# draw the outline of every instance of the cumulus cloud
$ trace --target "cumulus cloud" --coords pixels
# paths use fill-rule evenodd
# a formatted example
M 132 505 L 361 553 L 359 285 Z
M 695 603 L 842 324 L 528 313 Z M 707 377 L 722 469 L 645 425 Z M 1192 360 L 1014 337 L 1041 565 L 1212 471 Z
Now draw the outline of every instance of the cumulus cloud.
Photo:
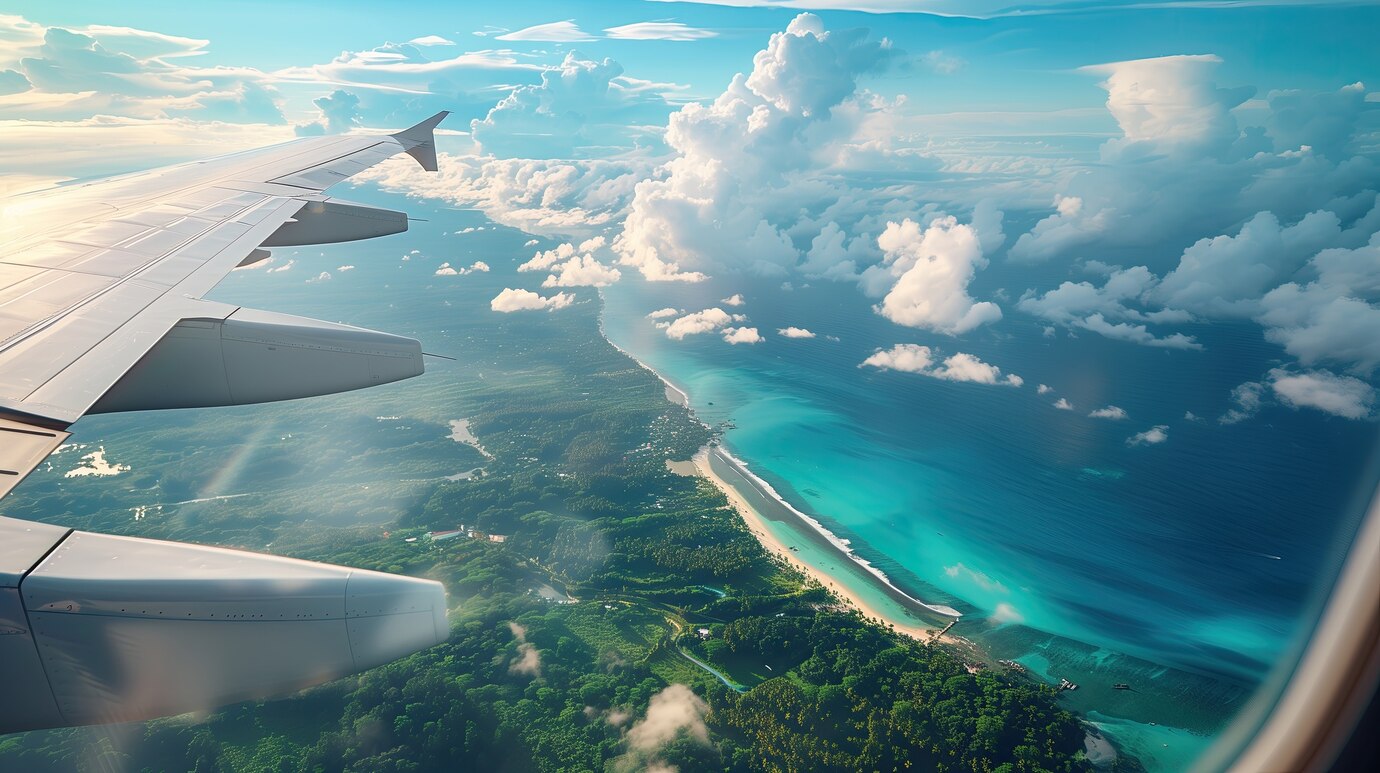
M 643 755 L 652 755 L 679 737 L 685 735 L 701 743 L 708 743 L 708 729 L 703 719 L 709 708 L 707 703 L 684 684 L 674 683 L 651 697 L 645 717 L 634 724 L 627 734 L 627 742 L 630 750 Z
M 692 102 L 670 116 L 665 139 L 674 156 L 664 166 L 664 177 L 639 184 L 622 232 L 613 244 L 622 261 L 653 281 L 700 281 L 712 270 L 727 267 L 764 274 L 780 274 L 795 267 L 801 256 L 787 231 L 801 219 L 803 196 L 820 203 L 839 198 L 826 184 L 795 184 L 815 177 L 819 166 L 829 163 L 821 157 L 853 130 L 852 119 L 872 109 L 857 98 L 857 78 L 884 65 L 891 55 L 890 47 L 857 34 L 829 32 L 814 14 L 800 14 L 754 57 L 752 72 L 735 76 L 726 90 L 707 106 Z
M 695 335 L 718 331 L 734 322 L 734 317 L 716 306 L 702 311 L 687 314 L 669 323 L 665 329 L 666 337 L 676 340 L 682 340 L 689 335 Z
M 889 223 L 877 242 L 885 255 L 885 263 L 895 282 L 875 310 L 897 324 L 928 329 L 950 335 L 957 335 L 1002 318 L 1000 308 L 992 302 L 977 302 L 967 294 L 967 287 L 976 270 L 986 265 L 976 232 L 970 225 L 960 225 L 954 217 L 942 217 L 924 228 L 910 219 Z
M 1024 382 L 1022 378 L 1014 374 L 1002 375 L 1000 368 L 984 362 L 971 354 L 957 353 L 939 361 L 937 352 L 929 347 L 915 344 L 898 344 L 887 350 L 879 349 L 861 363 L 859 367 L 872 367 L 882 370 L 895 370 L 923 375 L 944 380 L 1020 387 Z
M 1126 441 L 1128 445 L 1132 446 L 1160 444 L 1168 440 L 1168 425 L 1157 425 L 1145 431 L 1134 434 Z
M 1380 363 L 1380 309 L 1373 300 L 1380 300 L 1380 232 L 1365 246 L 1355 250 L 1331 249 L 1319 253 L 1310 263 L 1319 279 L 1304 285 L 1292 281 L 1272 290 L 1261 299 L 1258 321 L 1267 327 L 1266 338 L 1279 345 L 1305 365 L 1326 362 L 1345 364 L 1356 374 L 1369 375 Z
M 793 326 L 779 329 L 777 331 L 779 336 L 787 338 L 802 339 L 815 338 L 816 334 L 807 329 Z
M 1158 278 L 1143 265 L 1127 269 L 1113 268 L 1100 287 L 1086 281 L 1077 282 L 1065 281 L 1057 288 L 1040 295 L 1030 291 L 1016 304 L 1019 310 L 1062 325 L 1089 330 L 1105 337 L 1156 347 L 1198 350 L 1203 348 L 1193 337 L 1178 332 L 1157 337 L 1145 323 L 1183 322 L 1193 318 L 1188 313 L 1173 309 L 1145 310 L 1137 308 L 1148 292 L 1157 286 Z
M 350 271 L 355 269 L 355 265 L 342 265 L 337 268 L 337 272 L 342 273 Z
M 620 143 L 631 147 L 637 136 L 628 126 L 662 121 L 671 110 L 662 94 L 673 87 L 667 84 L 657 85 L 624 77 L 624 67 L 612 59 L 588 60 L 570 51 L 559 66 L 543 70 L 540 83 L 516 87 L 490 109 L 484 118 L 471 120 L 471 135 L 484 152 L 502 157 L 548 158 L 573 156 L 581 146 L 595 144 L 603 146 Z
M 537 677 L 541 676 L 541 656 L 534 644 L 526 641 L 526 628 L 518 623 L 510 621 L 508 625 L 510 631 L 518 643 L 518 654 L 509 664 L 509 673 Z
M 130 28 L 102 25 L 76 26 L 44 26 L 13 15 L 0 16 L 0 119 L 45 120 L 84 120 L 100 115 L 155 120 L 186 118 L 201 121 L 228 121 L 280 125 L 285 123 L 279 104 L 280 97 L 267 74 L 251 68 L 199 67 L 185 60 L 206 53 L 209 41 Z
M 534 271 L 546 271 L 560 263 L 582 254 L 590 254 L 602 247 L 605 243 L 604 237 L 598 236 L 586 240 L 577 245 L 572 242 L 563 243 L 550 250 L 538 251 L 531 259 L 520 265 L 517 270 L 521 272 Z
M 1341 376 L 1325 371 L 1290 372 L 1283 369 L 1272 369 L 1269 373 L 1270 384 L 1274 393 L 1284 404 L 1294 408 L 1307 407 L 1345 418 L 1362 419 L 1370 415 L 1375 402 L 1375 390 L 1365 382 L 1353 377 Z
M 552 269 L 553 273 L 543 281 L 542 287 L 575 287 L 582 286 L 603 287 L 617 282 L 621 276 L 621 272 L 616 268 L 599 263 L 590 255 L 574 256 L 564 263 L 555 265 Z
M 1221 233 L 1261 211 L 1271 212 L 1282 222 L 1299 220 L 1321 201 L 1350 201 L 1372 187 L 1377 172 L 1372 160 L 1362 155 L 1341 159 L 1340 149 L 1350 146 L 1362 130 L 1362 117 L 1368 112 L 1361 95 L 1346 87 L 1332 95 L 1317 95 L 1313 105 L 1326 105 L 1327 116 L 1302 121 L 1298 109 L 1306 96 L 1272 97 L 1264 102 L 1265 125 L 1241 126 L 1235 110 L 1254 92 L 1252 86 L 1221 88 L 1214 82 L 1221 60 L 1210 54 L 1117 62 L 1083 69 L 1090 74 L 1105 76 L 1101 84 L 1107 92 L 1107 107 L 1122 133 L 1100 147 L 1102 165 L 1070 178 L 1060 191 L 1059 207 L 1016 241 L 1009 254 L 1013 260 L 1035 261 L 1068 254 L 1095 243 L 1104 248 L 1152 243 L 1189 245 L 1204 233 Z M 1185 302 L 1213 300 L 1210 287 L 1183 295 Z M 1260 269 L 1238 278 L 1245 284 L 1262 281 Z M 1311 152 L 1315 142 L 1333 149 L 1332 156 Z M 1078 206 L 1062 206 L 1076 198 Z
M 1054 391 L 1053 388 L 1045 384 L 1037 384 L 1037 394 L 1041 394 L 1041 395 L 1050 393 Z
M 759 333 L 756 327 L 727 327 L 722 332 L 722 337 L 728 344 L 753 344 L 761 342 L 765 340 Z
M 1123 420 L 1128 418 L 1128 413 L 1123 409 L 1114 405 L 1108 405 L 1108 406 L 1094 410 L 1089 413 L 1089 417 L 1116 420 Z
M 1052 405 L 1057 409 L 1070 411 L 1074 410 L 1074 405 L 1065 398 L 1060 397 Z
M 320 283 L 330 281 L 332 278 L 332 274 L 327 271 L 322 271 L 316 276 L 306 280 L 307 283 Z
M 487 263 L 481 261 L 477 261 L 467 267 L 454 267 L 448 262 L 442 263 L 434 273 L 437 276 L 460 276 L 477 272 L 488 272 L 490 268 Z
M 679 315 L 681 313 L 679 310 L 672 307 L 668 307 L 660 309 L 647 313 L 646 318 L 656 320 Z
M 393 159 L 356 175 L 354 180 L 378 183 L 387 190 L 404 192 L 478 209 L 495 222 L 532 233 L 564 237 L 583 233 L 618 222 L 625 212 L 638 183 L 657 174 L 654 164 L 644 157 L 625 156 L 614 159 L 569 160 L 509 159 L 440 153 L 438 173 L 427 173 L 408 158 Z
M 1101 313 L 1097 313 L 1080 322 L 1081 327 L 1111 339 L 1122 340 L 1153 347 L 1190 350 L 1201 350 L 1205 348 L 1191 336 L 1180 333 L 1174 333 L 1163 336 L 1157 336 L 1150 332 L 1146 325 L 1123 322 L 1117 323 L 1108 322 Z
M 721 299 L 720 303 L 733 307 L 745 305 L 745 301 L 741 293 L 731 295 L 727 298 Z
M 490 305 L 493 311 L 508 313 L 529 310 L 543 310 L 552 311 L 569 306 L 574 300 L 574 296 L 567 293 L 558 293 L 554 296 L 544 297 L 532 291 L 521 289 L 506 288 L 492 299 Z
M 1232 389 L 1231 400 L 1235 406 L 1219 417 L 1219 422 L 1223 424 L 1236 424 L 1255 415 L 1262 406 L 1265 392 L 1265 386 L 1258 382 L 1246 382 Z
M 1340 237 L 1342 230 L 1336 214 L 1317 210 L 1293 225 L 1283 226 L 1271 212 L 1259 212 L 1242 226 L 1235 236 L 1224 235 L 1201 239 L 1184 251 L 1177 267 L 1163 278 L 1150 294 L 1152 298 L 1163 305 L 1213 317 L 1248 317 L 1258 313 L 1260 297 L 1301 269 L 1307 259 Z
M 319 112 L 319 119 L 315 122 L 297 125 L 294 131 L 300 136 L 345 133 L 361 124 L 360 100 L 358 96 L 343 89 L 337 89 L 329 95 L 312 100 Z
M 521 272 L 542 271 L 551 272 L 543 282 L 543 287 L 573 287 L 584 286 L 603 287 L 617 282 L 622 274 L 617 268 L 603 264 L 593 254 L 605 245 L 605 237 L 599 236 L 581 242 L 578 246 L 571 242 L 563 243 L 550 250 L 537 252 L 531 259 L 520 265 L 517 270 Z

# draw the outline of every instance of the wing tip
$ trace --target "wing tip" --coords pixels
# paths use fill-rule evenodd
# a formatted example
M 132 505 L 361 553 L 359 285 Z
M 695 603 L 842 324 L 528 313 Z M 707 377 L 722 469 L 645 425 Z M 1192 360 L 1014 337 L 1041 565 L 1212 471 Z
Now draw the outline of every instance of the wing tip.
M 434 139 L 434 130 L 451 112 L 447 110 L 442 110 L 429 118 L 392 136 L 404 145 L 405 151 L 427 171 L 434 172 L 438 170 Z

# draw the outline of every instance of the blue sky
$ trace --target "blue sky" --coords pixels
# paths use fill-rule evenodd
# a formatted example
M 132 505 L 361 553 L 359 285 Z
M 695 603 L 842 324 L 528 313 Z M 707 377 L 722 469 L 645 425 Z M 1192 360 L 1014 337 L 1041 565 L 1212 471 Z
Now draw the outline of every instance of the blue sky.
M 447 108 L 441 174 L 423 175 L 402 163 L 383 167 L 369 177 L 383 186 L 483 210 L 492 220 L 566 243 L 564 253 L 527 261 L 535 288 L 597 287 L 634 273 L 650 281 L 685 282 L 742 274 L 852 284 L 900 329 L 959 347 L 968 337 L 1001 335 L 1003 320 L 1036 320 L 1052 335 L 1094 335 L 1173 353 L 1205 350 L 1192 326 L 1248 321 L 1281 350 L 1279 361 L 1223 401 L 1244 417 L 1269 400 L 1349 418 L 1372 417 L 1380 355 L 1380 158 L 1380 57 L 1372 40 L 1380 8 L 1353 3 L 1181 2 L 1000 3 L 947 0 L 415 3 L 397 11 L 372 3 L 14 3 L 0 21 L 0 159 L 10 193 L 49 180 L 121 172 L 312 135 L 397 128 Z M 762 339 L 744 311 L 715 306 L 663 321 L 668 331 L 717 332 L 735 346 Z M 952 380 L 984 380 L 992 363 L 926 364 L 915 350 L 896 349 L 887 366 Z

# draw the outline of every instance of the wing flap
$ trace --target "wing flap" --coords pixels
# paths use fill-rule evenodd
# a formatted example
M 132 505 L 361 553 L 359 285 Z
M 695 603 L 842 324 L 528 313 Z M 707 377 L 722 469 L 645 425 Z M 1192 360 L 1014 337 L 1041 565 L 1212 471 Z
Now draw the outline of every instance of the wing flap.
M 0 499 L 4 496 L 68 438 L 69 433 L 36 425 L 0 417 Z

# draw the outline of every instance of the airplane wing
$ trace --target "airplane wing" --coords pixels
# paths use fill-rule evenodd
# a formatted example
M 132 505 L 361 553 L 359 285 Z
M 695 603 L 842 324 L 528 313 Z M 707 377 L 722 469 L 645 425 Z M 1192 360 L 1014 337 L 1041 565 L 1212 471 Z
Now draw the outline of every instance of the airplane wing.
M 235 268 L 268 258 L 268 248 L 347 241 L 405 232 L 406 214 L 341 201 L 324 193 L 333 185 L 402 151 L 435 172 L 434 129 L 445 112 L 396 134 L 310 138 L 214 159 L 0 200 L 0 499 L 68 438 L 68 427 L 87 413 L 259 403 L 357 389 L 422 374 L 422 352 L 418 341 L 375 331 L 208 301 L 201 297 Z M 446 602 L 439 583 L 217 548 L 106 536 L 0 517 L 0 682 L 9 686 L 0 708 L 0 731 L 140 719 L 209 707 L 297 688 L 381 663 L 444 640 Z

